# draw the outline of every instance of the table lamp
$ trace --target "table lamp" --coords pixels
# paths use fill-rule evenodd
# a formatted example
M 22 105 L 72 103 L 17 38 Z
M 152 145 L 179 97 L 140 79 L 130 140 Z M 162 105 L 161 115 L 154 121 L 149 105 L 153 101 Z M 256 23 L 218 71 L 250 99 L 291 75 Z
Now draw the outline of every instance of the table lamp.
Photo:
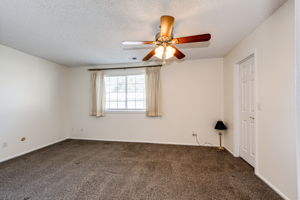
M 217 148 L 220 150 L 224 150 L 224 147 L 222 145 L 222 140 L 221 142 L 222 138 L 222 131 L 227 129 L 227 128 L 223 122 L 221 121 L 217 121 L 216 126 L 215 124 L 215 129 L 218 130 L 219 130 L 220 144 L 221 145 Z

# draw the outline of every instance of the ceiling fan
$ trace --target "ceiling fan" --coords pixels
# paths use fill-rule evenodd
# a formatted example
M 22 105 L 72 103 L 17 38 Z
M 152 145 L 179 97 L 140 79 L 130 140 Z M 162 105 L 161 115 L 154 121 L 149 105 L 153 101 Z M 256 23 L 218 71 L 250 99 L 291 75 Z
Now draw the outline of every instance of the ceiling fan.
M 122 44 L 125 45 L 140 45 L 144 44 L 149 45 L 153 44 L 158 45 L 143 58 L 143 61 L 148 61 L 151 57 L 155 56 L 161 59 L 163 59 L 163 63 L 166 59 L 173 57 L 171 56 L 174 56 L 179 59 L 181 59 L 185 57 L 185 56 L 179 49 L 175 47 L 175 45 L 180 44 L 186 43 L 203 42 L 208 41 L 212 38 L 210 34 L 205 34 L 190 36 L 175 38 L 174 37 L 173 33 L 173 29 L 175 18 L 172 16 L 168 16 L 164 15 L 166 16 L 161 16 L 160 31 L 160 32 L 156 34 L 155 41 L 123 41 Z

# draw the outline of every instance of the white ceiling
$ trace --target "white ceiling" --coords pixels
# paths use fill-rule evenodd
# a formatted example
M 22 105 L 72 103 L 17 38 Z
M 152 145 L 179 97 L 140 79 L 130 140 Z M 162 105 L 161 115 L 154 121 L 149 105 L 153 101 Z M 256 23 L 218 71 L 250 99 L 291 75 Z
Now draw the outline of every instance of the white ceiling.
M 159 30 L 160 15 L 171 15 L 175 17 L 175 26 L 174 31 L 175 37 L 207 33 L 212 33 L 212 41 L 208 44 L 177 45 L 187 55 L 186 59 L 192 59 L 216 57 L 222 57 L 232 48 L 275 10 L 287 0 L 157 0 L 21 0 L 0 0 L 0 43 L 7 46 L 47 59 L 51 61 L 69 66 L 95 65 L 99 64 L 118 63 L 138 62 L 151 50 L 140 46 L 136 48 L 123 48 L 120 42 L 124 40 L 153 40 L 155 35 Z M 137 57 L 137 61 L 133 61 L 131 57 Z

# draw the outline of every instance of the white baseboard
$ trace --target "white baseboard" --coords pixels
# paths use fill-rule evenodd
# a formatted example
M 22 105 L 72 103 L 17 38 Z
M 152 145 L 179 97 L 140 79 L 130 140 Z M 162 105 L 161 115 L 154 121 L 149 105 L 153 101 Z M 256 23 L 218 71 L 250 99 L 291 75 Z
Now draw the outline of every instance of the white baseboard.
M 285 195 L 277 188 L 267 180 L 260 174 L 255 170 L 255 175 L 268 185 L 270 187 L 279 195 L 280 195 L 283 199 L 288 200 L 290 199 Z M 232 156 L 236 157 L 240 157 L 238 156 L 237 156 L 230 150 L 226 147 L 225 148 L 226 150 L 232 154 Z
M 255 172 L 255 175 L 268 185 L 270 187 L 279 195 L 284 199 L 287 200 L 291 200 L 277 188 L 267 180 L 260 174 L 257 172 Z
M 120 142 L 137 143 L 155 144 L 162 144 L 175 145 L 192 146 L 197 146 L 214 147 L 218 147 L 218 145 L 202 145 L 191 143 L 184 143 L 168 142 L 164 142 L 150 141 L 132 140 L 128 140 L 110 139 L 100 139 L 94 138 L 76 137 L 70 137 L 67 139 L 82 140 L 99 141 L 116 142 Z
M 116 142 L 122 142 L 135 143 L 139 143 L 158 144 L 163 144 L 174 145 L 193 146 L 197 146 L 214 147 L 218 147 L 218 145 L 202 145 L 191 143 L 184 143 L 166 142 L 149 141 L 133 140 L 126 140 L 108 139 L 97 139 L 93 138 L 75 137 L 68 137 L 49 143 L 36 148 L 31 149 L 27 151 L 23 152 L 19 154 L 14 155 L 0 160 L 0 163 L 7 161 L 12 159 L 29 153 L 43 148 L 63 141 L 68 139 L 81 140 L 101 141 Z
M 239 156 L 235 156 L 235 154 L 230 150 L 226 147 L 224 147 L 233 157 L 237 157 Z
M 106 139 L 86 138 L 80 137 L 67 137 L 47 144 L 36 148 L 34 148 L 25 152 L 0 160 L 0 163 L 4 162 L 9 160 L 26 154 L 43 148 L 49 146 L 63 141 L 68 139 L 81 140 L 99 141 L 118 142 L 138 143 L 155 144 L 162 144 L 175 145 L 194 146 L 216 147 L 218 147 L 218 145 L 202 145 L 190 143 L 185 143 L 165 142 L 150 141 L 130 140 L 126 140 Z M 284 199 L 287 200 L 289 200 L 289 198 L 285 195 L 277 188 L 273 185 L 260 174 L 257 172 L 255 172 L 255 175 L 258 177 L 274 190 L 274 191 Z M 234 153 L 227 148 L 226 147 L 224 148 L 234 156 Z
M 23 152 L 19 154 L 14 155 L 0 160 L 0 163 L 7 161 L 20 156 L 24 155 L 29 153 L 43 148 L 49 146 L 63 141 L 69 138 L 62 138 L 64 139 L 60 139 L 56 141 L 49 143 L 45 145 L 43 145 L 39 147 L 31 149 L 27 151 Z

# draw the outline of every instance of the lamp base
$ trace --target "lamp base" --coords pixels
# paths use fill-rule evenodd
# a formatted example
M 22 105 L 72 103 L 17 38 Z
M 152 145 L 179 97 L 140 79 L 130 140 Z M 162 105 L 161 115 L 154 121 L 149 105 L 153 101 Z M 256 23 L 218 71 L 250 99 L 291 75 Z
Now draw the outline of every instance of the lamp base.
M 219 144 L 218 150 L 223 151 L 224 149 L 224 147 L 222 145 L 222 141 L 221 143 L 222 139 L 222 132 L 219 132 L 220 146 Z
M 224 151 L 225 149 L 225 148 L 221 146 L 217 147 L 219 149 L 217 150 Z

